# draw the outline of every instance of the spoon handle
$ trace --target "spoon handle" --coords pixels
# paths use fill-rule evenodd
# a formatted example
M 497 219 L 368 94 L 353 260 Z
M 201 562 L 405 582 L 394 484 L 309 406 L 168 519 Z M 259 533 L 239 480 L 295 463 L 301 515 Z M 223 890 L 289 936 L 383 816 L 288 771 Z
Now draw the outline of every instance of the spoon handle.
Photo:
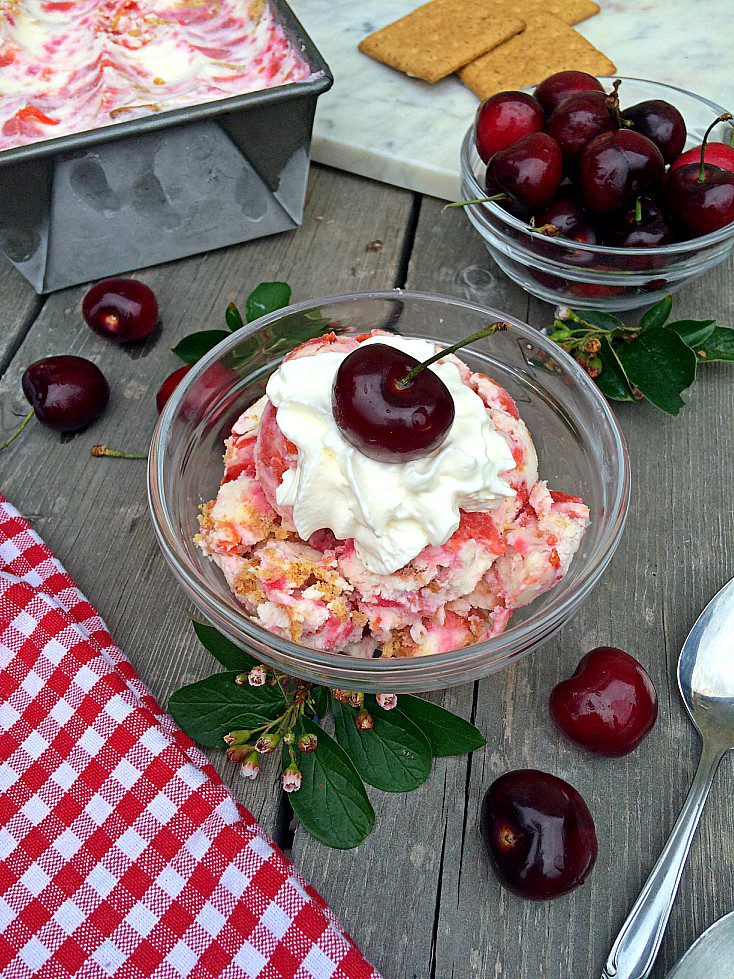
M 719 763 L 725 752 L 704 742 L 701 758 L 689 792 L 677 821 L 663 850 L 617 938 L 608 957 L 601 979 L 646 979 L 651 972 L 658 952 L 694 834 Z

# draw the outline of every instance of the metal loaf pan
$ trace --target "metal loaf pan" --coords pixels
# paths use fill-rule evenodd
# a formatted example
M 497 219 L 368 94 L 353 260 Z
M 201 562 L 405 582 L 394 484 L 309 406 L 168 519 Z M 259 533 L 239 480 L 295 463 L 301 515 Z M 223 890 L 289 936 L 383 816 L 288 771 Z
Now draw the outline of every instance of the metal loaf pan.
M 271 9 L 284 28 L 291 43 L 303 53 L 316 78 L 121 122 L 104 127 L 0 151 L 0 249 L 40 294 L 88 281 L 296 228 L 301 222 L 310 156 L 312 126 L 318 96 L 329 89 L 333 81 L 328 66 L 288 6 L 281 0 L 271 0 Z

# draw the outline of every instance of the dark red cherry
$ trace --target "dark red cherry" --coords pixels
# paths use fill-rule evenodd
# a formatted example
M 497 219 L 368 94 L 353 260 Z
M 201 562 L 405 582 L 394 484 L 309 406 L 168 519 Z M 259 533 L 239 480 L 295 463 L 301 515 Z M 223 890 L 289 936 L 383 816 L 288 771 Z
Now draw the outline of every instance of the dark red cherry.
M 159 415 L 160 414 L 176 388 L 185 375 L 190 371 L 191 366 L 182 366 L 173 371 L 163 382 L 156 396 L 156 404 Z
M 634 750 L 654 726 L 658 711 L 657 695 L 649 675 L 636 659 L 616 647 L 600 647 L 591 651 L 581 660 L 572 676 L 556 685 L 551 692 L 549 707 L 552 720 L 571 741 L 596 754 L 612 757 L 622 756 Z
M 63 432 L 74 432 L 86 428 L 102 414 L 108 403 L 110 392 L 108 384 L 101 370 L 89 360 L 77 356 L 64 355 L 45 358 L 31 364 L 25 371 L 22 378 L 22 388 L 25 396 L 40 421 L 52 429 Z
M 609 99 L 603 91 L 587 91 L 572 95 L 559 104 L 547 121 L 547 131 L 558 143 L 566 159 L 570 160 L 577 156 L 589 141 L 596 136 L 618 128 L 609 107 Z
M 652 141 L 659 149 L 666 163 L 670 163 L 676 159 L 683 150 L 687 134 L 684 118 L 677 108 L 666 101 L 654 99 L 641 102 L 622 111 L 622 119 L 631 122 L 634 129 Z
M 513 199 L 504 191 L 498 185 L 493 178 L 491 170 L 488 168 L 485 175 L 485 187 L 487 195 L 498 199 L 494 202 L 504 210 L 526 223 L 532 216 L 532 208 Z
M 583 883 L 595 862 L 598 849 L 593 819 L 583 798 L 570 784 L 555 776 L 536 770 L 529 769 L 508 772 L 501 776 L 490 786 L 483 799 L 481 817 L 481 832 L 497 873 L 503 885 L 520 896 L 533 899 L 551 899 L 567 893 Z
M 475 145 L 482 160 L 487 163 L 494 153 L 511 145 L 526 135 L 542 131 L 544 124 L 543 110 L 537 101 L 529 94 L 518 91 L 507 91 L 494 94 L 481 105 L 477 111 L 475 127 Z
M 90 288 L 84 298 L 82 308 L 85 320 L 93 330 L 103 336 L 121 343 L 138 342 L 145 340 L 152 334 L 158 321 L 158 305 L 153 291 L 145 284 L 137 280 L 126 278 L 111 278 L 97 283 Z
M 728 225 L 734 220 L 734 173 L 706 163 L 697 164 L 687 164 L 672 171 L 667 178 L 662 200 L 685 238 L 693 238 L 708 234 Z
M 573 199 L 564 197 L 556 201 L 535 218 L 536 228 L 540 234 L 548 234 L 551 240 L 556 237 L 593 245 L 599 241 L 597 232 L 579 203 Z M 592 251 L 563 249 L 564 259 L 576 265 L 589 266 L 596 263 L 598 256 Z
M 721 142 L 707 142 L 704 156 L 705 162 L 726 170 L 734 172 L 734 146 Z M 702 145 L 700 145 L 683 153 L 671 164 L 669 172 L 671 173 L 683 165 L 700 162 Z
M 562 102 L 571 95 L 579 92 L 592 91 L 604 92 L 600 82 L 593 76 L 582 71 L 568 70 L 556 73 L 548 77 L 535 88 L 534 96 L 544 110 L 546 117 L 549 117 Z
M 625 211 L 620 221 L 615 223 L 609 232 L 609 244 L 619 247 L 653 248 L 673 242 L 673 236 L 668 219 L 658 204 L 650 198 L 643 197 Z
M 699 163 L 686 164 L 670 170 L 666 181 L 664 192 L 664 202 L 684 237 L 693 238 L 714 232 L 734 221 L 734 172 L 720 168 L 706 161 L 707 142 L 710 134 L 718 123 L 732 121 L 732 114 L 727 112 L 715 119 L 707 129 L 700 150 Z
M 523 221 L 527 221 L 531 218 L 533 209 L 529 206 L 513 199 L 504 191 L 503 191 L 495 181 L 492 174 L 491 169 L 488 168 L 485 176 L 485 188 L 488 196 L 499 198 L 494 202 L 504 210 Z
M 658 148 L 646 137 L 631 130 L 622 129 L 600 135 L 591 140 L 581 153 L 578 164 L 581 195 L 584 206 L 594 214 L 608 214 L 626 207 L 641 195 L 654 191 L 660 187 L 663 181 L 665 170 L 664 160 Z
M 511 200 L 534 209 L 544 208 L 551 203 L 557 193 L 562 177 L 562 155 L 558 144 L 547 134 L 539 132 L 526 136 L 511 146 L 496 153 L 490 161 L 488 169 L 492 182 L 508 195 Z
M 559 235 L 570 240 L 591 244 L 596 244 L 598 240 L 597 233 L 579 203 L 571 198 L 561 198 L 553 203 L 536 218 L 536 227 L 554 227 Z
M 429 368 L 421 371 L 408 386 L 401 388 L 400 381 L 420 363 L 408 354 L 386 344 L 361 344 L 343 360 L 336 374 L 332 390 L 332 406 L 336 422 L 345 439 L 366 456 L 382 462 L 403 462 L 425 456 L 442 444 L 452 425 L 455 413 L 453 398 L 439 376 Z

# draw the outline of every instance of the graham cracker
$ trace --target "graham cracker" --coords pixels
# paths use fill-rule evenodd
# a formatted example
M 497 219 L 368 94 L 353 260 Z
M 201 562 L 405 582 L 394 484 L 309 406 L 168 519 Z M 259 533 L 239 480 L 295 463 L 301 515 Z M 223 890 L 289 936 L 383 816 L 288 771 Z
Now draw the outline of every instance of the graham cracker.
M 592 0 L 548 0 L 545 4 L 545 10 L 570 25 L 578 23 L 600 12 L 600 6 Z M 520 2 L 511 3 L 512 10 L 525 19 L 525 12 L 532 14 L 537 8 L 537 4 L 532 0 L 520 0 Z
M 428 82 L 433 83 L 455 72 L 462 67 L 523 30 L 524 22 L 520 17 L 497 11 L 494 5 L 476 0 L 431 0 L 404 17 L 390 24 L 361 41 L 358 46 L 360 51 L 378 61 Z
M 538 83 L 550 75 L 562 70 L 575 69 L 598 75 L 613 75 L 616 71 L 615 65 L 572 27 L 552 14 L 528 14 L 525 31 L 480 57 L 459 71 L 460 80 L 482 99 L 498 92 L 523 88 Z

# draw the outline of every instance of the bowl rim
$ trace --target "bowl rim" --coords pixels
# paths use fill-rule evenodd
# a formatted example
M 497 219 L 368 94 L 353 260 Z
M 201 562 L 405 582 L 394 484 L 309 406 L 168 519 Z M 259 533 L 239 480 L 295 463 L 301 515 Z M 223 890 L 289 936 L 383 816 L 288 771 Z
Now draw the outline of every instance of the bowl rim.
M 561 237 L 548 238 L 548 242 L 568 251 L 618 256 L 646 256 L 675 255 L 699 250 L 719 243 L 734 235 L 734 221 L 706 235 L 684 241 L 653 247 L 628 248 L 572 241 Z M 474 143 L 475 117 L 462 140 L 460 155 L 462 181 L 466 181 L 473 198 L 486 196 L 486 191 L 476 178 L 470 156 Z M 663 90 L 678 92 L 706 105 L 718 115 L 730 111 L 707 98 L 674 85 L 632 76 L 615 75 L 611 76 L 596 76 L 600 82 L 611 83 L 615 80 L 649 84 Z M 532 239 L 532 234 L 528 224 L 503 209 L 495 202 L 483 202 L 468 206 L 487 210 L 505 224 Z M 523 91 L 532 95 L 538 86 L 527 86 Z M 493 229 L 501 234 L 501 229 Z M 611 270 L 610 274 L 621 270 Z
M 462 675 L 442 684 L 448 686 L 492 671 L 478 669 L 478 664 L 488 659 L 502 666 L 528 651 L 546 639 L 568 619 L 596 584 L 618 546 L 628 515 L 631 487 L 630 461 L 622 430 L 604 395 L 572 357 L 540 331 L 503 312 L 461 298 L 410 290 L 393 289 L 319 297 L 290 305 L 262 317 L 227 336 L 191 367 L 174 391 L 159 418 L 152 437 L 147 468 L 148 503 L 155 534 L 167 563 L 193 602 L 232 637 L 244 635 L 258 647 L 264 646 L 290 661 L 303 661 L 308 665 L 292 672 L 330 670 L 343 677 L 367 672 L 376 679 L 375 689 L 380 689 L 379 677 L 389 675 L 393 680 L 405 677 L 408 690 L 411 676 L 428 679 L 461 664 Z M 456 650 L 422 657 L 374 659 L 352 658 L 343 653 L 319 651 L 277 636 L 252 621 L 245 612 L 228 606 L 183 555 L 167 505 L 164 482 L 166 439 L 174 415 L 191 388 L 223 355 L 254 333 L 287 316 L 319 308 L 373 300 L 388 301 L 398 298 L 462 309 L 507 320 L 519 335 L 555 357 L 571 377 L 589 393 L 594 409 L 602 415 L 613 440 L 617 462 L 616 486 L 603 518 L 607 528 L 573 589 L 557 607 L 534 613 L 518 626 L 511 626 L 497 637 Z

